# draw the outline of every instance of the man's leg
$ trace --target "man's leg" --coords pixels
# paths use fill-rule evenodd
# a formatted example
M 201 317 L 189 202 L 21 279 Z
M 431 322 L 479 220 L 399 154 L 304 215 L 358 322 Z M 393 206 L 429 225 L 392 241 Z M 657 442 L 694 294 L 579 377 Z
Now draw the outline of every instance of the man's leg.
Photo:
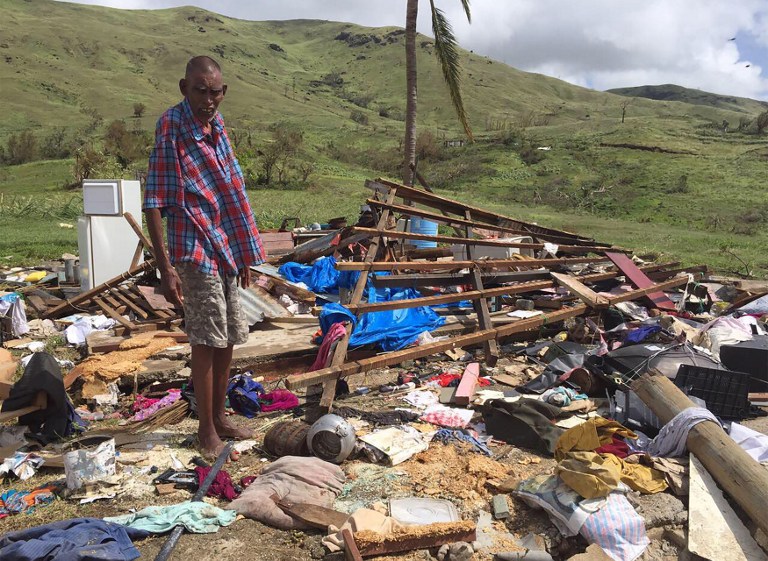
M 214 407 L 216 394 L 215 389 L 213 366 L 217 349 L 206 345 L 192 345 L 191 366 L 191 372 L 197 405 L 197 411 L 199 419 L 198 435 L 201 451 L 207 455 L 219 455 L 224 445 L 215 427 Z
M 228 385 L 233 348 L 232 343 L 225 348 L 216 348 L 213 354 L 213 422 L 216 432 L 220 438 L 224 438 L 247 439 L 253 437 L 253 432 L 245 428 L 241 428 L 229 421 L 225 414 L 225 410 L 226 390 Z

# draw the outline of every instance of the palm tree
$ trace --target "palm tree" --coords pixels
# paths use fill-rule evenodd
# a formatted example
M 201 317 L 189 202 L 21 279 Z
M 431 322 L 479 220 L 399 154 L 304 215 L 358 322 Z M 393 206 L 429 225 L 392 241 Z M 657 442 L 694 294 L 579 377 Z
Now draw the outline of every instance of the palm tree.
M 470 140 L 473 138 L 467 115 L 463 103 L 460 86 L 461 72 L 457 42 L 450 23 L 446 18 L 444 12 L 435 6 L 435 0 L 430 0 L 433 33 L 435 40 L 435 52 L 442 69 L 444 79 L 448 87 L 452 102 L 460 122 Z M 412 168 L 415 164 L 416 153 L 417 76 L 416 43 L 416 28 L 419 0 L 407 0 L 406 27 L 406 73 L 407 91 L 405 133 L 405 148 L 403 174 L 404 184 L 411 185 L 413 176 Z M 470 0 L 460 0 L 468 20 L 471 24 Z

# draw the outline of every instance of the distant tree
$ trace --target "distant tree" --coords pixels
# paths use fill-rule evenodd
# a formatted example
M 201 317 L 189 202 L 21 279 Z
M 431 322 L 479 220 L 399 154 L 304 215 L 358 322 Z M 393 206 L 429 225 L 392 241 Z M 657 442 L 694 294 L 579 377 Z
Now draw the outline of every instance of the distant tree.
M 142 103 L 134 103 L 133 106 L 133 112 L 134 112 L 133 116 L 136 118 L 140 118 L 142 117 L 144 113 L 146 108 L 144 104 Z
M 739 122 L 738 129 L 741 133 L 742 132 L 746 131 L 752 123 L 752 119 L 748 117 L 740 117 Z
M 57 127 L 43 140 L 41 148 L 41 153 L 44 158 L 51 159 L 60 159 L 69 157 L 71 154 L 71 148 L 67 141 L 65 128 Z
M 628 98 L 621 102 L 620 106 L 622 110 L 622 114 L 621 121 L 622 125 L 625 121 L 625 118 L 627 107 L 631 104 L 633 100 L 632 98 Z
M 468 138 L 473 139 L 472 132 L 461 94 L 461 70 L 457 42 L 450 24 L 442 11 L 435 6 L 435 0 L 430 1 L 433 34 L 435 38 L 434 49 L 443 73 L 455 111 Z M 417 76 L 416 39 L 416 28 L 419 0 L 408 0 L 406 11 L 405 42 L 406 56 L 406 105 L 403 180 L 405 184 L 412 184 L 413 173 L 411 168 L 416 162 Z M 460 0 L 467 18 L 471 23 L 470 0 Z
M 272 137 L 271 142 L 267 144 L 261 152 L 261 173 L 258 182 L 269 186 L 277 172 L 279 182 L 285 181 L 286 175 L 292 161 L 298 152 L 303 142 L 303 134 L 300 128 L 283 123 L 278 123 L 272 127 Z
M 768 128 L 768 110 L 758 115 L 756 122 L 757 130 L 758 134 L 762 134 L 765 129 Z
M 18 134 L 13 134 L 8 137 L 7 144 L 4 157 L 6 162 L 11 165 L 16 165 L 25 163 L 36 159 L 38 155 L 38 149 L 37 140 L 33 133 L 29 130 L 25 130 Z
M 145 156 L 147 145 L 146 138 L 141 134 L 137 134 L 128 130 L 125 121 L 121 120 L 116 120 L 111 122 L 104 136 L 104 148 L 105 154 L 114 156 L 122 168 L 126 168 L 133 162 Z

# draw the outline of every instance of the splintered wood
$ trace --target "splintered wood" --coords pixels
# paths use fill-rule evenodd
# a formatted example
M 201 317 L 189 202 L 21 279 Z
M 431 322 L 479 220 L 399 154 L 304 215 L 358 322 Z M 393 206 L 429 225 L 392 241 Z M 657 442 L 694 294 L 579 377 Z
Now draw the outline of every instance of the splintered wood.
M 474 522 L 468 521 L 458 521 L 460 522 L 437 523 L 415 526 L 408 526 L 389 534 L 382 534 L 368 530 L 364 530 L 354 534 L 355 541 L 360 552 L 364 557 L 373 555 L 433 547 L 448 543 L 460 541 L 473 542 L 476 538 L 476 527 Z

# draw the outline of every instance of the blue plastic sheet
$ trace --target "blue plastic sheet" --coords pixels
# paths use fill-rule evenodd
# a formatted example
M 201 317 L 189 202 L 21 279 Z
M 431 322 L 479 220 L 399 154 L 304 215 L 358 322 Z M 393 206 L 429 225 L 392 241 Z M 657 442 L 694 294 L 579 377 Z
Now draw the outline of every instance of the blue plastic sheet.
M 358 319 L 347 309 L 337 303 L 330 303 L 324 306 L 319 319 L 322 331 L 326 334 L 334 323 L 346 321 L 351 322 L 354 326 L 350 339 L 350 346 L 359 346 L 371 344 L 377 344 L 385 351 L 399 350 L 413 343 L 422 332 L 436 329 L 446 323 L 444 319 L 428 307 L 422 307 L 364 313 Z M 413 289 L 376 288 L 368 287 L 368 301 L 372 303 L 416 298 L 420 297 L 420 293 Z
M 337 294 L 340 287 L 349 289 L 354 287 L 360 274 L 360 271 L 338 271 L 335 266 L 336 262 L 335 258 L 329 256 L 316 260 L 313 265 L 305 265 L 294 262 L 285 263 L 278 269 L 278 273 L 291 282 L 303 283 L 311 290 L 316 293 Z

